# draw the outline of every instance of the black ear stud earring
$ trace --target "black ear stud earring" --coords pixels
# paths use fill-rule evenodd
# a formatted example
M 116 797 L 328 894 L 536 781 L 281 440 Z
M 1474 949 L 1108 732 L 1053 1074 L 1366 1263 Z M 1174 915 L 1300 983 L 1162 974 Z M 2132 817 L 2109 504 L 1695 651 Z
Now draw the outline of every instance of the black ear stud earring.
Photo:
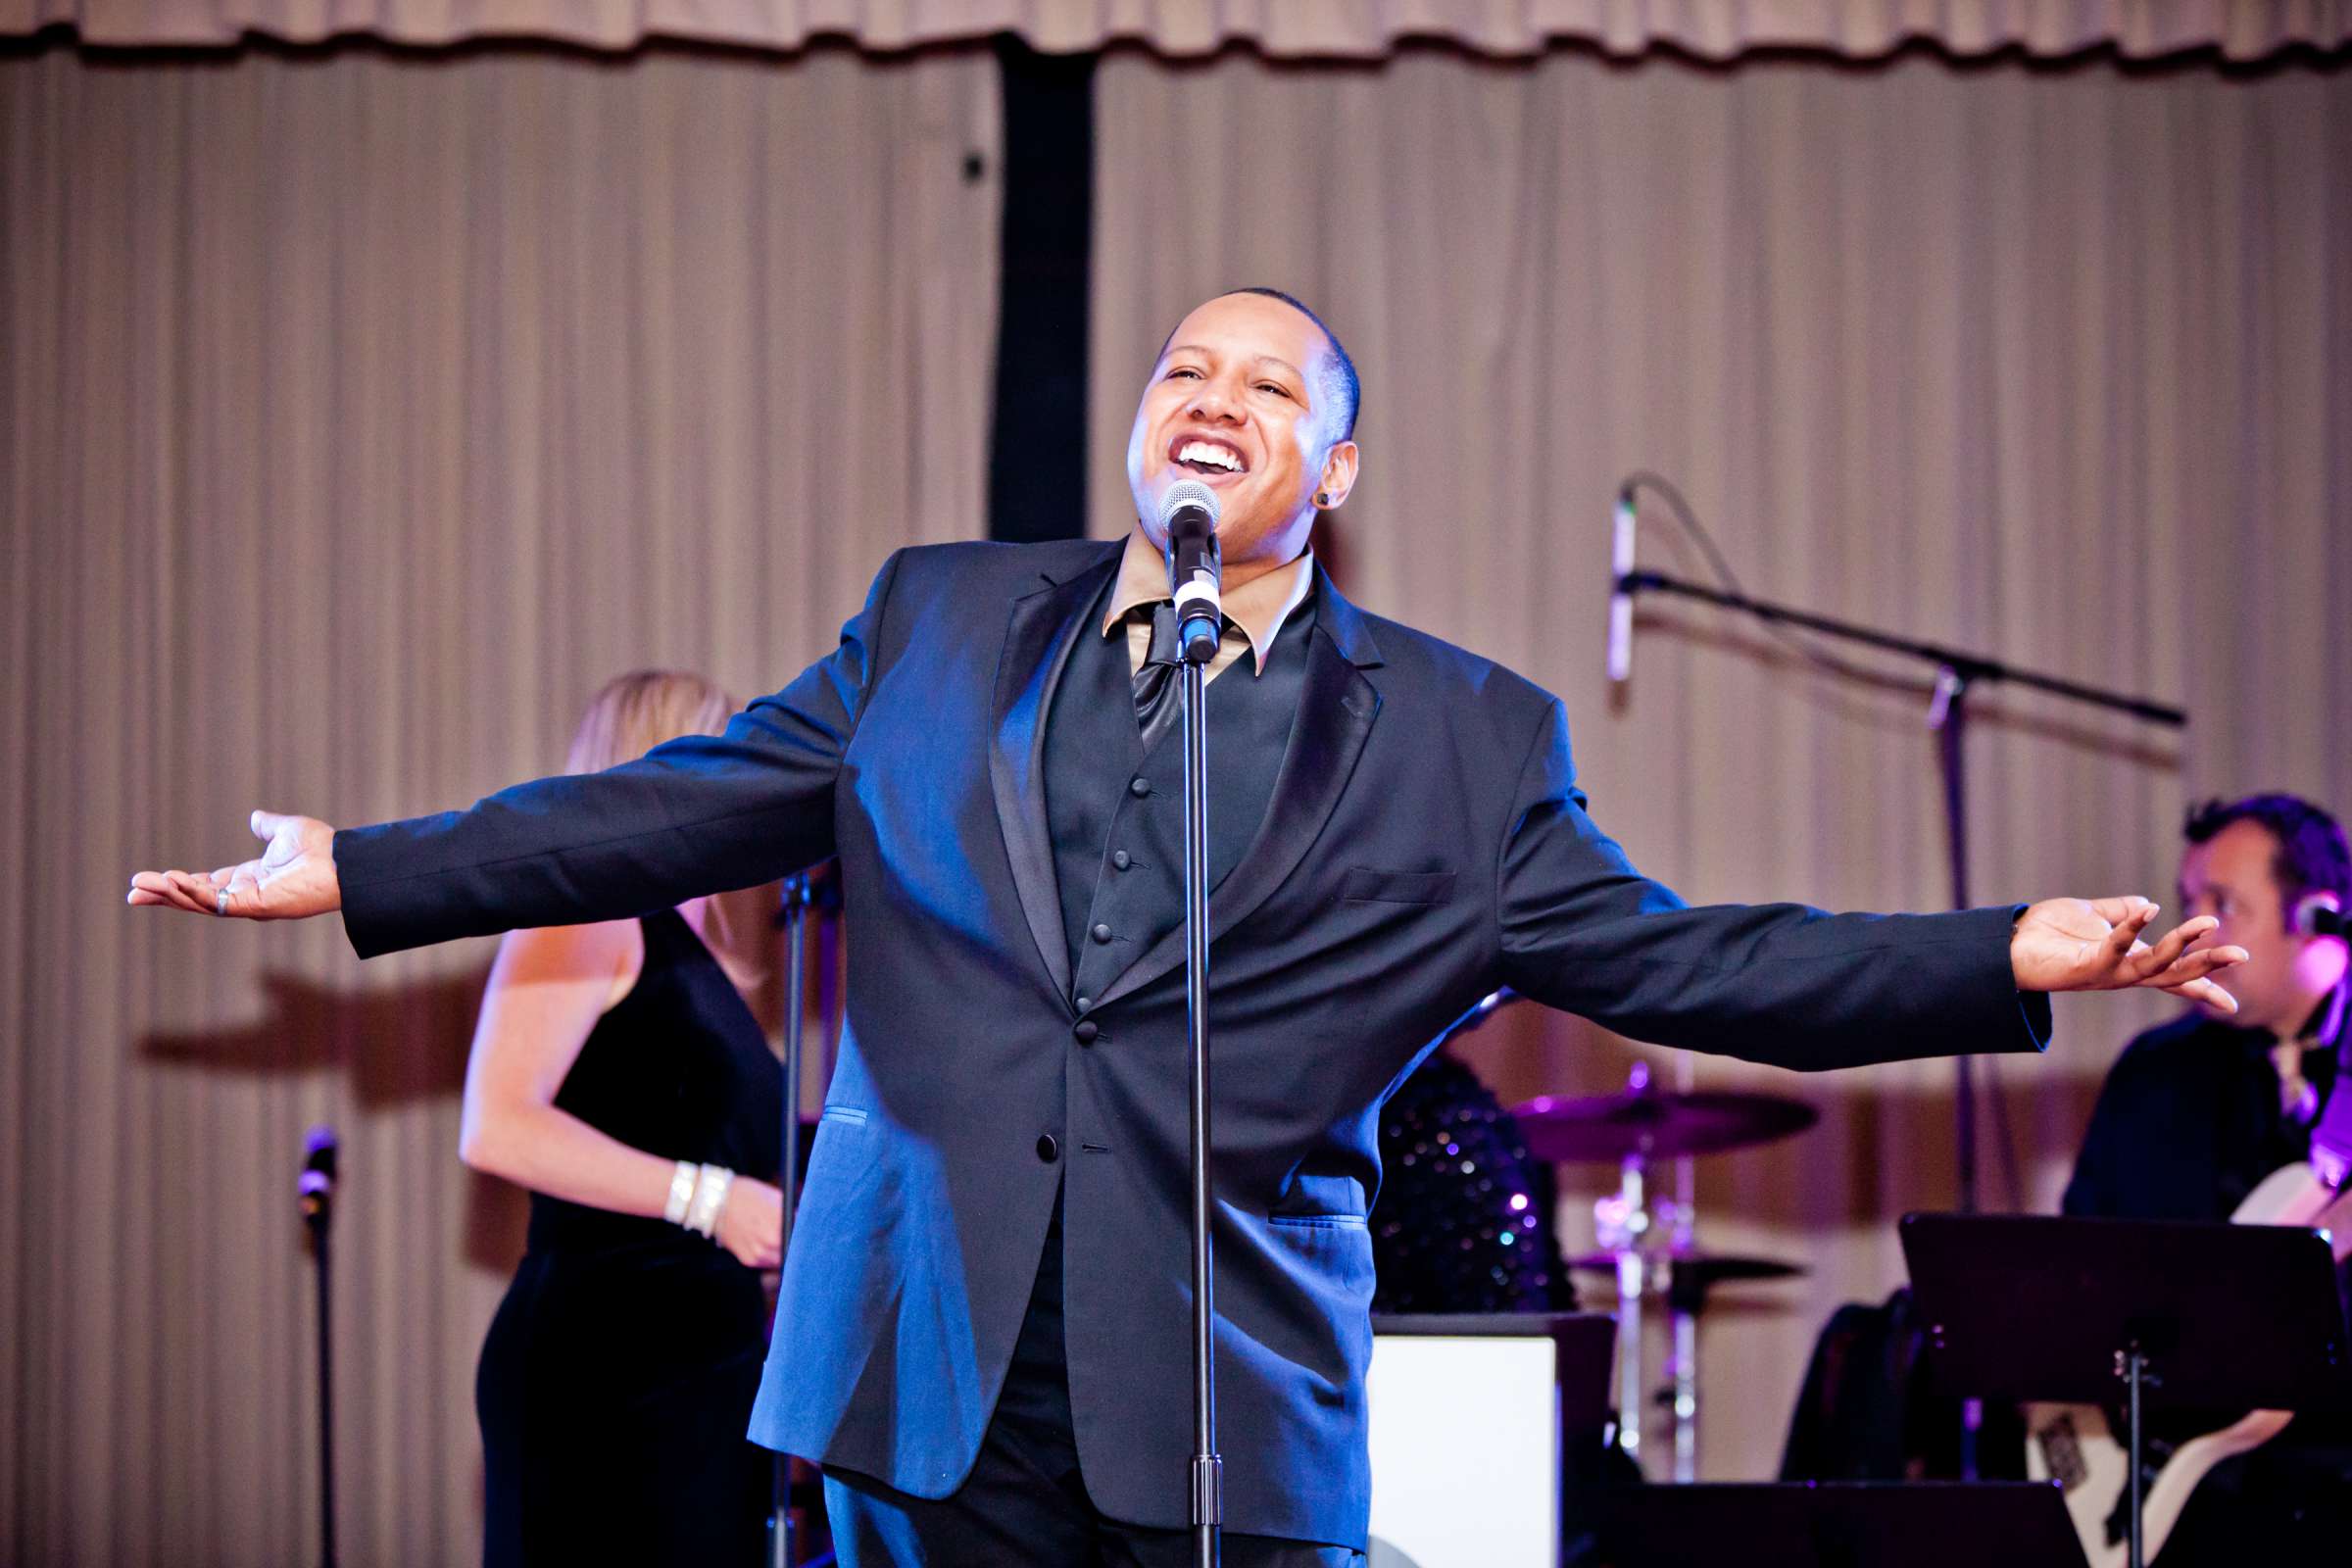
M 1317 505 L 1324 506 L 1330 505 L 1330 497 L 1328 492 L 1317 492 L 1314 499 Z

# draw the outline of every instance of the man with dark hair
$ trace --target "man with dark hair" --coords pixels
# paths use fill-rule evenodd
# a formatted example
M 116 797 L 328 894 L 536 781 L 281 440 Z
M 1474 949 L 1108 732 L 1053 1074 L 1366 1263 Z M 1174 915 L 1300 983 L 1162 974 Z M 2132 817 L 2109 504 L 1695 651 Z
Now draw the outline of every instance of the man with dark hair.
M 2341 909 L 2352 897 L 2352 860 L 2341 826 L 2322 808 L 2289 794 L 2264 794 L 2195 807 L 2186 818 L 2179 886 L 2181 913 L 2220 921 L 2206 941 L 2234 943 L 2250 956 L 2228 976 L 2238 1010 L 2230 1016 L 2201 1002 L 2174 1022 L 2146 1031 L 2132 1043 L 2107 1077 L 2064 1201 L 2069 1215 L 2227 1221 L 2265 1177 L 2311 1157 L 2313 1128 L 2340 1079 L 2347 994 L 2345 942 L 2310 930 L 2313 909 Z M 2162 1549 L 2162 1568 L 2224 1568 L 2254 1561 L 2276 1568 L 2332 1568 L 2343 1561 L 2352 1532 L 2352 1423 L 2339 1415 L 2306 1412 L 2267 1445 L 2219 1464 L 2201 1481 Z M 2152 1459 L 2161 1465 L 2180 1442 L 2225 1426 L 2243 1413 L 2161 1412 L 2149 1439 Z
M 2065 1213 L 2091 1216 L 2226 1220 L 2266 1176 L 2308 1155 L 2311 1130 L 2335 1080 L 2346 1006 L 2346 944 L 2306 930 L 2309 909 L 2352 904 L 2352 860 L 2341 826 L 2320 807 L 2290 795 L 2267 794 L 2200 806 L 2187 816 L 2179 882 L 2181 914 L 2219 920 L 2209 940 L 2243 947 L 2250 957 L 2231 971 L 2226 986 L 2238 1004 L 2233 1016 L 2203 1004 L 2133 1040 L 2106 1078 L 2064 1202 Z
M 1216 1354 L 1226 1559 L 1238 1568 L 1342 1568 L 1365 1553 L 1371 1477 L 1364 1410 L 1380 1106 L 1446 1024 L 1501 985 L 1647 1039 L 1817 1069 L 1926 1054 L 2040 1048 L 2051 991 L 2150 986 L 2230 1005 L 2211 977 L 2244 956 L 2230 947 L 2186 952 L 2208 919 L 2142 942 L 2157 909 L 2144 898 L 2062 899 L 1938 915 L 1830 914 L 1792 905 L 1693 908 L 1639 872 L 1586 812 L 1560 702 L 1506 669 L 1350 605 L 1306 549 L 1315 517 L 1344 503 L 1358 474 L 1352 373 L 1334 334 L 1282 295 L 1241 291 L 1189 312 L 1150 371 L 1127 449 L 1136 524 L 1123 540 L 933 546 L 894 554 L 833 654 L 708 738 L 676 742 L 608 773 L 520 784 L 459 812 L 341 832 L 315 818 L 255 813 L 264 856 L 212 873 L 140 872 L 130 902 L 259 920 L 338 911 L 363 956 L 486 931 L 611 918 L 769 879 L 836 855 L 855 931 L 844 1038 L 804 1190 L 752 1436 L 825 1465 L 827 1506 L 844 1565 L 1171 1565 L 1190 1561 L 1191 1399 L 1181 741 L 1167 707 L 1175 637 L 1160 502 L 1180 478 L 1217 494 L 1227 625 L 1209 668 L 1208 855 L 1215 1029 Z

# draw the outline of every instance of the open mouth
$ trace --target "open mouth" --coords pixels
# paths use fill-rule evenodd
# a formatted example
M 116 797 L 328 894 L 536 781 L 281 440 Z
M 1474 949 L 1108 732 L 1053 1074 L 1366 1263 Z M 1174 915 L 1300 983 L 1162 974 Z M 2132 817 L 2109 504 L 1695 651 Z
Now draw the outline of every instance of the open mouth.
M 1221 439 L 1197 435 L 1179 435 L 1170 443 L 1169 460 L 1181 469 L 1211 479 L 1247 473 L 1248 461 L 1237 447 Z

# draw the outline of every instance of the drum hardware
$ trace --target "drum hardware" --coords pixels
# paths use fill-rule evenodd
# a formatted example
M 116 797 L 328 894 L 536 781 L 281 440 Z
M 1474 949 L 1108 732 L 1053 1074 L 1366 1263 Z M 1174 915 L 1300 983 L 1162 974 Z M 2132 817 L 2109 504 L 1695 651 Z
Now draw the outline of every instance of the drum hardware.
M 1694 1209 L 1687 1190 L 1675 1199 L 1651 1193 L 1648 1170 L 1653 1162 L 1753 1147 L 1800 1132 L 1818 1120 L 1811 1105 L 1780 1097 L 1731 1091 L 1655 1091 L 1645 1063 L 1636 1063 L 1621 1094 L 1579 1098 L 1542 1097 L 1514 1109 L 1532 1154 L 1558 1162 L 1615 1162 L 1620 1176 L 1618 1190 L 1594 1202 L 1596 1252 L 1573 1260 L 1571 1267 L 1613 1274 L 1617 1289 L 1617 1444 L 1640 1464 L 1645 1412 L 1642 1333 L 1645 1301 L 1658 1298 L 1666 1306 L 1671 1346 L 1663 1400 L 1671 1406 L 1674 1424 L 1673 1480 L 1695 1481 L 1700 1403 L 1696 1328 L 1709 1289 L 1720 1283 L 1788 1277 L 1802 1270 L 1774 1260 L 1700 1253 L 1693 1243 Z

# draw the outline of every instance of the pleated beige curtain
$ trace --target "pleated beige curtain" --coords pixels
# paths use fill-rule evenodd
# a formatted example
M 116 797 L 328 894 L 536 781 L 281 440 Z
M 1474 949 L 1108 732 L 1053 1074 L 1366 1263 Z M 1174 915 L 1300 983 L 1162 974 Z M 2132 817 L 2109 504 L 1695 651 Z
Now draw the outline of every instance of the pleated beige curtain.
M 10 824 L 0 856 L 0 1561 L 283 1565 L 315 1554 L 312 1290 L 292 1190 L 306 1124 L 331 1120 L 345 1138 L 334 1303 L 344 1560 L 385 1566 L 478 1561 L 481 1480 L 471 1396 L 473 1357 L 519 1245 L 519 1200 L 456 1161 L 458 1084 L 488 946 L 470 943 L 359 966 L 332 924 L 230 930 L 122 907 L 129 868 L 243 856 L 245 810 L 261 803 L 353 822 L 442 808 L 560 765 L 576 711 L 604 677 L 649 662 L 708 669 L 742 695 L 770 690 L 827 648 L 890 548 L 981 534 L 999 201 L 994 64 L 983 51 L 882 60 L 827 48 L 790 59 L 651 52 L 625 62 L 496 49 L 447 61 L 363 51 L 111 63 L 60 48 L 0 59 L 0 760 Z
M 1629 58 L 1662 47 L 1724 61 L 1759 49 L 1799 48 L 1867 59 L 1918 42 L 1972 56 L 2010 48 L 2053 58 L 2105 47 L 2131 59 L 2206 49 L 2246 61 L 2291 47 L 2336 48 L 2352 37 L 2352 0 L 503 0 L 494 6 L 438 0 L 0 0 L 0 34 L 67 24 L 95 44 L 222 45 L 255 33 L 299 43 L 361 34 L 420 46 L 518 35 L 617 50 L 659 37 L 789 50 L 833 35 L 885 51 L 1014 33 L 1038 49 L 1063 53 L 1137 42 L 1167 58 L 1205 56 L 1239 43 L 1279 59 L 1381 59 L 1412 40 L 1437 39 L 1494 58 L 1537 56 L 1554 41 L 1571 41 Z
M 1984 692 L 1970 741 L 1975 900 L 2136 891 L 2170 902 L 2181 808 L 2195 796 L 2285 787 L 2352 810 L 2352 97 L 2341 74 L 2290 69 L 2255 78 L 1903 62 L 1878 70 L 1756 61 L 1729 73 L 1559 54 L 1509 68 L 1432 50 L 1371 69 L 1297 72 L 1240 56 L 1186 70 L 1115 55 L 1100 74 L 1091 509 L 1100 534 L 1127 525 L 1121 453 L 1144 368 L 1180 313 L 1218 288 L 1272 283 L 1313 301 L 1348 339 L 1364 376 L 1362 480 L 1326 548 L 1357 601 L 1499 659 L 1564 696 L 1597 820 L 1693 902 L 1793 898 L 1840 908 L 1939 908 L 1950 896 L 1925 684 L 1896 664 L 1886 687 L 1827 676 L 1752 626 L 1704 610 L 1645 609 L 1628 697 L 1614 705 L 1601 678 L 1610 502 L 1620 477 L 1646 466 L 1679 480 L 1752 592 L 2187 707 L 2184 738 L 2005 688 Z M 1803 1139 L 1701 1167 L 1701 1243 L 1808 1262 L 1806 1282 L 1746 1292 L 1707 1328 L 1704 1473 L 1728 1479 L 1771 1474 L 1812 1337 L 1836 1302 L 1881 1298 L 1903 1278 L 1893 1219 L 1955 1199 L 1950 1066 L 1934 1062 L 1813 1079 L 1707 1060 L 1697 1080 L 1806 1096 L 1825 1115 Z M 2053 1204 L 2099 1076 L 2129 1033 L 2167 1012 L 2165 999 L 2062 999 L 2052 1056 L 1997 1064 L 2020 1169 L 2010 1182 L 1989 1118 L 1983 1150 L 1987 1203 Z M 1632 1050 L 1571 1020 L 1504 1014 L 1466 1053 L 1505 1098 L 1614 1089 L 1637 1054 L 1671 1081 L 1690 1060 Z M 1709 567 L 1653 501 L 1643 507 L 1642 562 L 1702 579 Z M 1590 1245 L 1593 1171 L 1564 1204 L 1571 1248 Z

